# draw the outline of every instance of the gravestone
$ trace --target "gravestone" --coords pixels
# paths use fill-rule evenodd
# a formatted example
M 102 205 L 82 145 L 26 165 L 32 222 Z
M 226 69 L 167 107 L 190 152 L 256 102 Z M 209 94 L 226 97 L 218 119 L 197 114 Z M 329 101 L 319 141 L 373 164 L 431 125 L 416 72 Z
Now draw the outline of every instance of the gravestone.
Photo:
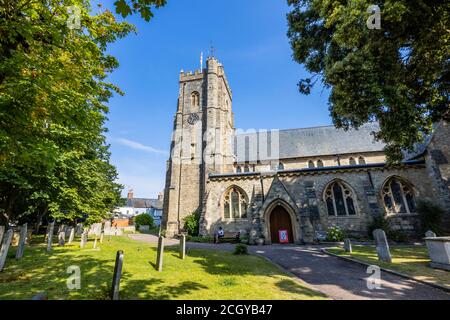
M 163 267 L 163 263 L 164 245 L 164 236 L 160 236 L 158 240 L 157 257 L 157 261 L 156 266 L 158 271 L 161 272 Z
M 7 256 L 12 240 L 13 234 L 13 230 L 11 229 L 9 229 L 4 236 L 4 238 L 1 245 L 0 252 L 0 272 L 3 270 Z
M 60 230 L 59 234 L 58 235 L 58 246 L 64 246 L 65 244 L 65 232 L 64 230 Z
M 5 228 L 4 226 L 0 226 L 0 245 L 2 242 L 3 237 L 5 229 Z
M 63 224 L 59 226 L 58 231 L 58 236 L 61 232 L 65 231 L 65 225 Z
M 100 239 L 99 242 L 102 243 L 103 243 L 104 236 L 105 232 L 103 230 L 100 235 Z
M 71 227 L 70 230 L 69 238 L 68 240 L 68 244 L 71 244 L 73 242 L 75 234 L 75 228 Z
M 344 240 L 344 248 L 345 252 L 352 253 L 352 249 L 351 240 L 347 238 L 345 239 Z
M 392 261 L 388 242 L 387 241 L 386 235 L 384 231 L 380 229 L 377 229 L 373 231 L 373 235 L 375 242 L 377 254 L 380 261 L 391 263 Z
M 432 231 L 430 230 L 425 233 L 425 237 L 429 238 L 434 237 L 436 237 L 436 234 Z
M 84 248 L 88 240 L 88 230 L 86 227 L 81 236 L 80 244 L 80 248 Z
M 81 236 L 83 232 L 83 225 L 82 223 L 78 223 L 76 227 L 76 232 L 75 232 L 77 236 Z
M 110 221 L 106 221 L 104 224 L 104 228 L 103 228 L 105 235 L 111 235 L 111 223 Z
M 47 252 L 49 252 L 51 251 L 53 239 L 54 227 L 55 222 L 51 222 L 48 226 L 47 244 Z
M 186 237 L 185 235 L 181 235 L 180 242 L 180 257 L 181 259 L 185 259 L 186 253 Z
M 115 264 L 111 291 L 111 300 L 119 300 L 119 290 L 122 271 L 123 259 L 124 255 L 122 250 L 118 250 L 120 251 L 117 251 Z
M 16 251 L 16 259 L 20 259 L 23 257 L 25 246 L 26 240 L 28 233 L 27 227 L 27 223 L 26 223 L 22 225 L 20 229 L 20 237 L 18 247 Z
M 96 249 L 97 245 L 97 237 L 95 236 L 93 247 L 93 249 Z

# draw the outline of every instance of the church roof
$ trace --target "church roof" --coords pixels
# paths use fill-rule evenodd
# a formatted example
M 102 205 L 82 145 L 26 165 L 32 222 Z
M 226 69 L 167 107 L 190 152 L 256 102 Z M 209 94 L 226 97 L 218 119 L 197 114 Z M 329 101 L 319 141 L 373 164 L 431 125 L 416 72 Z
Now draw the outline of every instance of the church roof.
M 279 130 L 279 157 L 273 157 L 278 159 L 331 155 L 369 152 L 374 152 L 383 151 L 385 144 L 379 141 L 375 141 L 372 132 L 378 131 L 379 127 L 377 123 L 362 125 L 359 129 L 351 129 L 347 131 L 330 126 L 326 126 L 306 128 Z M 267 141 L 268 149 L 268 157 L 260 152 L 259 142 L 262 135 L 260 131 L 256 133 L 248 133 L 238 134 L 235 138 L 235 153 L 237 156 L 237 162 L 257 160 L 249 157 L 249 149 L 250 141 L 257 141 L 258 146 L 257 150 L 258 156 L 258 160 L 270 159 L 271 139 L 277 137 L 272 133 L 268 133 L 267 140 L 261 138 L 261 141 Z M 240 150 L 238 155 L 238 145 Z M 242 150 L 246 150 L 244 155 Z

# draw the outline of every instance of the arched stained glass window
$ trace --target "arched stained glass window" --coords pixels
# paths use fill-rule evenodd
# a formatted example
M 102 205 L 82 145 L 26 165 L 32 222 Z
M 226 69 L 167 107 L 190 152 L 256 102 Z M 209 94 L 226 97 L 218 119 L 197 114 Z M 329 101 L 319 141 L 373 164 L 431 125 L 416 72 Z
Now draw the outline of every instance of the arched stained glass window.
M 244 192 L 240 188 L 236 187 L 231 187 L 226 193 L 224 197 L 224 219 L 233 219 L 246 218 L 247 214 L 248 201 L 246 196 Z
M 347 185 L 340 181 L 335 181 L 326 188 L 324 197 L 326 202 L 328 211 L 328 215 L 333 216 L 347 216 L 356 215 L 356 212 L 354 202 L 354 195 L 351 189 Z
M 384 185 L 382 191 L 382 195 L 385 207 L 387 213 L 416 213 L 416 207 L 414 197 L 414 192 L 410 184 L 395 177 L 388 180 Z

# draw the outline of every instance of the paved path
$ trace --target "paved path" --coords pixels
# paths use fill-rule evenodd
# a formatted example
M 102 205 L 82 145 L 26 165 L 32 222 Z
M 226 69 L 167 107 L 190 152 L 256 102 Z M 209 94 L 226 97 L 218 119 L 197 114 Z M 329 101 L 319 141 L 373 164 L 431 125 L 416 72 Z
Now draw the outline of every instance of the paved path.
M 325 254 L 319 251 L 325 246 L 269 245 L 267 246 L 249 246 L 250 253 L 262 255 L 292 273 L 315 289 L 334 299 L 405 299 L 410 300 L 419 299 L 450 300 L 450 294 L 430 286 L 381 271 L 381 289 L 368 290 L 366 279 L 370 274 L 366 273 L 366 267 Z M 230 244 L 187 243 L 187 248 L 196 248 L 222 250 L 232 251 L 235 246 Z M 157 236 L 136 234 L 129 237 L 151 243 L 157 243 Z M 167 240 L 166 245 L 177 244 L 178 240 Z

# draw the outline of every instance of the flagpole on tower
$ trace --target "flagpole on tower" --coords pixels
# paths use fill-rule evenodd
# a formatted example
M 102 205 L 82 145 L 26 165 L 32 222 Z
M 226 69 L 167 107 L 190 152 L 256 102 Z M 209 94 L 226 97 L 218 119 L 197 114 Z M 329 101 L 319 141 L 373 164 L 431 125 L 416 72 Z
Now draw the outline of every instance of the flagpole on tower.
M 203 72 L 203 52 L 201 52 L 200 59 L 200 72 Z

